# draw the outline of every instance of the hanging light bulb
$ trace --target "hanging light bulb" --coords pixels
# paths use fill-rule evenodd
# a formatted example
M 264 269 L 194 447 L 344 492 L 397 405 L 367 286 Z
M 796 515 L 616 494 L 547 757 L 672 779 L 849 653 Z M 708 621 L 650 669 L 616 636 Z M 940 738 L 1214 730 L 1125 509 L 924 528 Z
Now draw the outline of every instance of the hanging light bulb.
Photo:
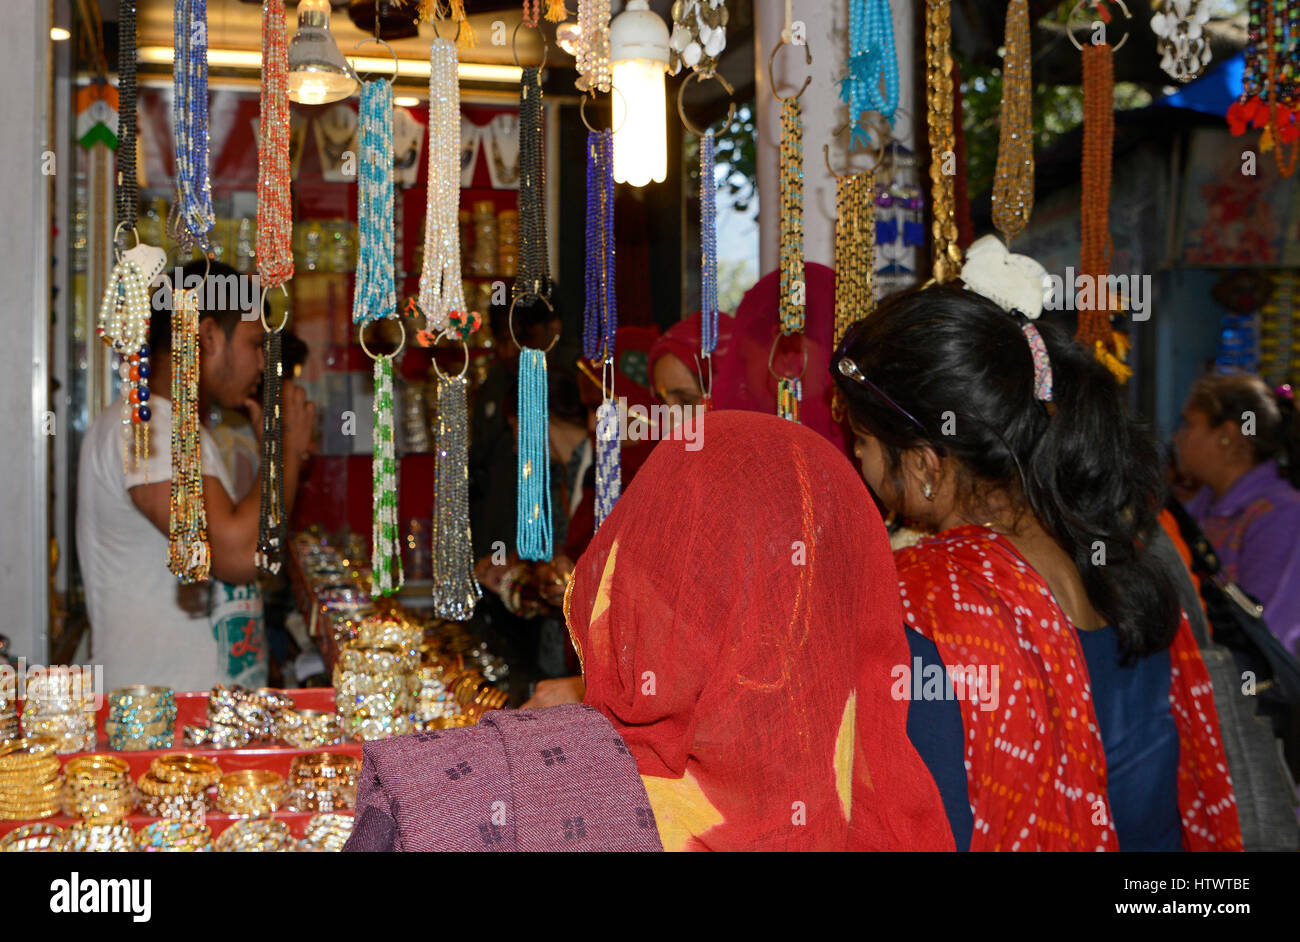
M 612 119 L 614 131 L 614 180 L 639 187 L 666 180 L 667 168 L 665 75 L 669 61 L 669 32 L 663 20 L 649 9 L 647 0 L 629 0 L 626 9 L 610 22 L 609 35 L 613 93 L 612 100 Z
M 320 104 L 338 101 L 351 95 L 359 85 L 356 76 L 340 51 L 329 29 L 330 15 L 330 0 L 301 0 L 298 7 L 298 28 L 293 37 L 288 51 L 289 69 L 288 79 L 290 100 L 304 104 Z

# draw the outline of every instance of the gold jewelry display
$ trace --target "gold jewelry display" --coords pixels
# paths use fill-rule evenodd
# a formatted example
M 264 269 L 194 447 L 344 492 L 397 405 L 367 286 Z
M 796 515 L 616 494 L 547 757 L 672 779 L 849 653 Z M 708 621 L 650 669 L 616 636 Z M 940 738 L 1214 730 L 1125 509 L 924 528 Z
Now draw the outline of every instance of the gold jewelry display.
M 269 815 L 278 809 L 283 802 L 285 794 L 285 781 L 278 773 L 262 770 L 247 770 L 225 774 L 218 783 L 216 807 L 223 813 L 247 817 L 261 817 Z
M 58 852 L 63 850 L 64 832 L 61 827 L 47 823 L 37 823 L 19 827 L 0 838 L 0 852 Z
M 67 814 L 95 824 L 117 822 L 127 817 L 135 808 L 136 794 L 129 775 L 129 766 L 124 760 L 108 755 L 92 755 L 69 760 L 64 770 L 63 810 Z
M 355 803 L 357 786 L 361 768 L 361 758 L 352 755 L 336 753 L 312 753 L 294 758 L 291 764 L 289 786 L 291 790 L 285 804 L 294 811 L 330 812 L 352 808 Z
M 12 741 L 0 747 L 0 820 L 40 819 L 59 814 L 62 783 L 59 774 L 60 764 L 55 751 L 57 741 L 48 737 L 30 737 Z
M 305 835 L 296 848 L 301 852 L 341 852 L 353 828 L 354 820 L 351 815 L 330 813 L 325 813 L 312 816 L 305 829 Z
M 1023 231 L 1033 210 L 1035 176 L 1030 23 L 1028 0 L 1010 0 L 1007 11 L 1002 75 L 1003 79 L 999 148 L 992 199 L 993 222 L 1008 245 Z
M 293 849 L 293 841 L 288 825 L 283 821 L 267 818 L 236 820 L 216 839 L 215 850 L 219 852 L 285 852 Z
M 148 825 L 136 837 L 137 849 L 149 852 L 175 852 L 212 851 L 211 830 L 205 825 L 193 821 L 173 820 L 164 820 Z
M 954 176 L 944 173 L 944 166 L 955 159 L 954 105 L 952 71 L 950 0 L 926 0 L 926 53 L 929 143 L 931 151 L 930 169 L 932 188 L 933 279 L 942 284 L 956 279 L 960 273 L 963 257 L 959 244 L 955 213 Z
M 136 835 L 128 824 L 122 822 L 110 823 L 80 821 L 73 824 L 63 835 L 62 850 L 66 852 L 130 852 L 136 850 Z

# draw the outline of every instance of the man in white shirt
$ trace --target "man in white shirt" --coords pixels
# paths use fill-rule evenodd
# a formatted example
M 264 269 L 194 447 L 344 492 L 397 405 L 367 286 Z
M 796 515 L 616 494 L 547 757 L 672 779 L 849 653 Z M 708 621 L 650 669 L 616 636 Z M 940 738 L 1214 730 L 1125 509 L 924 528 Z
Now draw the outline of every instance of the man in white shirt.
M 261 499 L 260 483 L 236 504 L 233 485 L 209 430 L 201 427 L 200 444 L 212 579 L 199 585 L 183 586 L 167 567 L 171 482 L 171 310 L 155 305 L 150 327 L 149 459 L 138 467 L 124 468 L 122 404 L 119 398 L 94 421 L 83 442 L 79 460 L 77 540 L 92 633 L 92 658 L 103 667 L 107 689 L 134 684 L 161 684 L 180 690 L 205 690 L 217 683 L 266 684 L 267 653 L 255 562 Z M 199 416 L 206 421 L 211 405 L 248 409 L 260 435 L 262 420 L 260 403 L 252 399 L 263 374 L 262 326 L 258 318 L 244 319 L 234 298 L 226 308 L 206 309 L 207 291 L 200 291 L 200 353 Z M 291 510 L 314 424 L 314 407 L 297 384 L 287 384 L 282 405 L 283 483 L 286 518 Z M 213 261 L 210 276 L 239 276 L 231 267 Z M 205 273 L 202 261 L 184 267 L 187 282 Z

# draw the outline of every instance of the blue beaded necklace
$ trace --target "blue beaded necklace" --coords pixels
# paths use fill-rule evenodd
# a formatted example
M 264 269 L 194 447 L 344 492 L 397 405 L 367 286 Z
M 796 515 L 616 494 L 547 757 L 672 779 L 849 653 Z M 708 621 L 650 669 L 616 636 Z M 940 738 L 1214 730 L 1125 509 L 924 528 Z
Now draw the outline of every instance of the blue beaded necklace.
M 853 146 L 866 146 L 867 127 L 861 121 L 864 111 L 879 111 L 892 125 L 899 102 L 900 81 L 894 39 L 892 17 L 888 0 L 849 0 L 849 44 L 848 73 L 842 83 L 841 98 L 849 107 Z M 881 89 L 882 77 L 884 85 L 883 95 Z
M 611 130 L 589 131 L 587 154 L 587 204 L 584 330 L 584 356 L 593 362 L 610 360 L 613 356 L 617 321 L 617 307 L 615 291 L 613 146 Z
M 552 555 L 552 545 L 547 372 L 545 351 L 524 346 L 520 351 L 519 366 L 519 395 L 518 492 L 516 543 L 519 557 L 526 560 L 549 560 Z
M 353 312 L 353 322 L 363 326 L 381 318 L 396 317 L 396 297 L 394 276 L 393 175 L 393 96 L 391 83 L 381 79 L 363 83 L 359 113 L 358 212 L 359 244 Z
M 584 313 L 584 354 L 589 361 L 602 363 L 602 403 L 597 412 L 595 527 L 599 527 L 619 498 L 621 489 L 621 459 L 616 406 L 613 399 L 613 361 L 616 341 L 617 309 L 615 288 L 613 142 L 612 131 L 606 129 L 588 134 L 586 260 L 586 305 Z M 611 374 L 609 389 L 605 388 L 604 375 Z
M 212 205 L 209 166 L 207 31 L 206 0 L 176 0 L 174 11 L 174 46 L 172 119 L 175 138 L 175 168 L 177 187 L 177 236 L 185 249 L 197 245 L 207 253 L 209 249 L 208 234 L 214 226 L 215 218 Z

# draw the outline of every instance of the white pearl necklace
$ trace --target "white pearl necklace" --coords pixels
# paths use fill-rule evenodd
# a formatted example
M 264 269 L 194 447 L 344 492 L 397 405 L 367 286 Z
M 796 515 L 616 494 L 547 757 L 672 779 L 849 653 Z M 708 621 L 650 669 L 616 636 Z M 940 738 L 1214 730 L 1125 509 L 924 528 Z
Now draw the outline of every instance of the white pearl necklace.
M 99 313 L 99 335 L 114 351 L 124 356 L 136 354 L 147 341 L 150 316 L 148 285 L 143 271 L 135 260 L 124 259 L 112 268 Z
M 456 47 L 450 40 L 434 39 L 430 50 L 429 119 L 429 151 L 424 253 L 419 289 L 419 301 L 429 331 L 440 333 L 448 327 L 450 312 L 466 310 L 461 271 L 459 217 L 461 167 L 460 104 L 458 78 L 458 57 Z

